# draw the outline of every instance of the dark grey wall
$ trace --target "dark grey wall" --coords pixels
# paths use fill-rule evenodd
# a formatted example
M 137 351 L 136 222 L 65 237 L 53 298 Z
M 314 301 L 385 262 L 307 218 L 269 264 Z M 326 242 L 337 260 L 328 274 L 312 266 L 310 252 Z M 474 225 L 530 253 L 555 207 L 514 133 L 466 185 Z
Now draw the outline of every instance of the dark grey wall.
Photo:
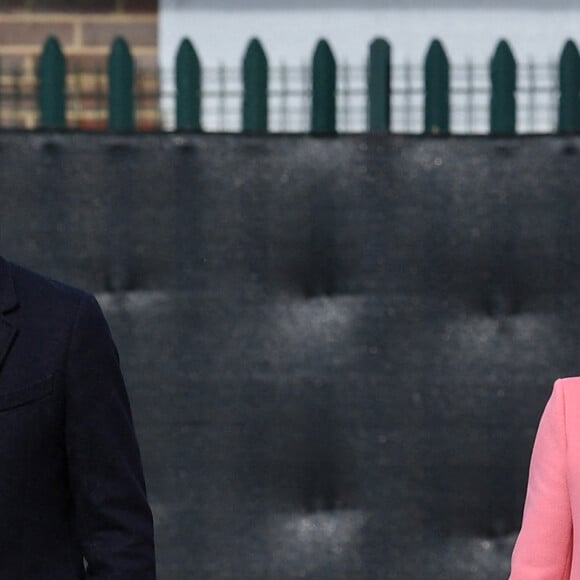
M 357 135 L 318 138 L 301 135 L 115 135 L 0 133 L 0 180 L 3 190 L 0 229 L 4 257 L 96 293 L 110 322 L 131 398 L 156 525 L 160 580 L 285 580 L 388 580 L 441 578 L 483 580 L 506 579 L 514 538 L 520 524 L 530 451 L 538 419 L 556 378 L 579 374 L 580 299 L 580 137 L 536 136 L 506 138 Z

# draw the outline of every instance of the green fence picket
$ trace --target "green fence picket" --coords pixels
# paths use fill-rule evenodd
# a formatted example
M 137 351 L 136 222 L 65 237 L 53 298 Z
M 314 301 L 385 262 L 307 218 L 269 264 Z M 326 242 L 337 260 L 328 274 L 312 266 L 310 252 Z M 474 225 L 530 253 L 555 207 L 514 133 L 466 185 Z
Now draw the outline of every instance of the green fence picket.
M 181 42 L 176 59 L 176 129 L 201 130 L 200 113 L 201 115 L 201 69 L 199 59 L 195 50 L 189 39 L 185 39 Z
M 326 40 L 321 39 L 317 44 L 313 59 L 312 76 L 312 98 L 311 131 L 314 133 L 336 133 L 336 63 L 330 47 Z
M 128 44 L 122 37 L 116 37 L 113 43 L 108 62 L 109 86 L 109 128 L 116 131 L 131 131 L 135 129 L 133 90 L 134 72 L 133 61 Z
M 424 129 L 426 133 L 434 134 L 445 133 L 449 133 L 449 65 L 447 56 L 441 43 L 437 38 L 431 42 L 425 61 L 425 108 Z
M 11 68 L 11 81 L 13 88 L 12 94 L 10 99 L 12 108 L 12 113 L 14 114 L 21 110 L 23 102 L 22 87 L 22 70 L 14 65 Z
M 368 125 L 369 131 L 390 131 L 390 96 L 391 92 L 390 83 L 391 72 L 390 53 L 390 46 L 388 42 L 381 38 L 377 38 L 370 44 L 370 52 L 368 64 Z
M 492 90 L 490 106 L 490 133 L 495 134 L 514 134 L 516 127 L 516 105 L 515 101 L 516 79 L 516 63 L 512 52 L 506 40 L 500 40 L 492 59 L 490 69 Z
M 40 60 L 39 85 L 40 128 L 61 129 L 66 127 L 65 111 L 66 107 L 65 85 L 66 81 L 66 62 L 57 37 L 51 36 L 46 40 Z
M 250 42 L 243 61 L 243 79 L 244 83 L 242 119 L 243 132 L 266 132 L 268 128 L 268 60 L 259 39 L 253 38 Z
M 580 55 L 576 46 L 572 40 L 568 40 L 562 52 L 559 68 L 560 90 L 558 132 L 580 132 Z

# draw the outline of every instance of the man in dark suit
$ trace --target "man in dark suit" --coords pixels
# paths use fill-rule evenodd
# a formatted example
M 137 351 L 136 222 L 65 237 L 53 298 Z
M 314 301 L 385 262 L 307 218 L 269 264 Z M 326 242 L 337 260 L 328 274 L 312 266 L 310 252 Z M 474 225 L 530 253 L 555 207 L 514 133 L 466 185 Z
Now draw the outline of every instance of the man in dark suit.
M 154 528 L 128 396 L 120 367 L 119 355 L 106 320 L 96 298 L 88 292 L 38 274 L 0 256 L 0 580 L 155 580 Z

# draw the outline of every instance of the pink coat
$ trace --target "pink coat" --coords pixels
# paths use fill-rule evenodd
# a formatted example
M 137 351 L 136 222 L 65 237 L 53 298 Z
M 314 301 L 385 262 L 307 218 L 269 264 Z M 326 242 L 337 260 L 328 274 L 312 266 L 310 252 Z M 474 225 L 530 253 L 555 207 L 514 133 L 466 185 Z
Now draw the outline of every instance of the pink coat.
M 531 457 L 528 484 L 521 529 L 512 554 L 510 580 L 580 580 L 580 549 L 574 553 L 573 545 L 580 545 L 580 377 L 558 378 L 540 420 Z

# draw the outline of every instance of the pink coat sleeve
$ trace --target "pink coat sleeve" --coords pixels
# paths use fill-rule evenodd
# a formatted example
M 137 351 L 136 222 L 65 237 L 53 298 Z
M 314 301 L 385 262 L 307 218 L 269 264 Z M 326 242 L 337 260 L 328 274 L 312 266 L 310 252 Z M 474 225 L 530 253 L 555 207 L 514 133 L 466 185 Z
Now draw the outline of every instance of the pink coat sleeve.
M 565 401 L 562 381 L 558 379 L 554 384 L 552 393 L 547 403 L 540 420 L 531 457 L 527 491 L 523 513 L 522 524 L 512 555 L 510 580 L 564 580 L 569 578 L 572 547 L 572 520 L 566 473 L 566 450 Z

